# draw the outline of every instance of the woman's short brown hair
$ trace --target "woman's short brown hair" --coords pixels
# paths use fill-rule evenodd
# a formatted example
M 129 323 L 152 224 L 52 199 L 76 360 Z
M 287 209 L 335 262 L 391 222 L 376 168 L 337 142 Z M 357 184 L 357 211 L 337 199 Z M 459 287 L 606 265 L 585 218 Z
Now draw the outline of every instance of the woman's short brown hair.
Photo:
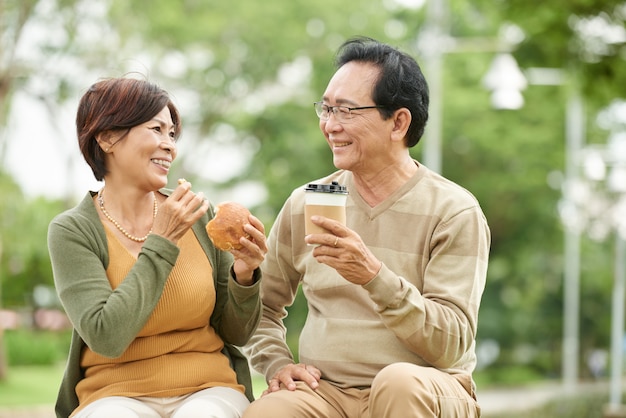
M 152 82 L 131 78 L 123 77 L 104 79 L 93 84 L 82 97 L 79 103 L 76 119 L 76 125 L 79 147 L 85 160 L 91 168 L 96 180 L 101 181 L 107 172 L 105 161 L 105 154 L 98 144 L 96 139 L 99 134 L 117 132 L 122 134 L 120 138 L 124 137 L 132 128 L 150 120 L 167 106 L 170 112 L 175 131 L 175 139 L 180 136 L 182 127 L 178 110 L 171 100 L 168 93 Z

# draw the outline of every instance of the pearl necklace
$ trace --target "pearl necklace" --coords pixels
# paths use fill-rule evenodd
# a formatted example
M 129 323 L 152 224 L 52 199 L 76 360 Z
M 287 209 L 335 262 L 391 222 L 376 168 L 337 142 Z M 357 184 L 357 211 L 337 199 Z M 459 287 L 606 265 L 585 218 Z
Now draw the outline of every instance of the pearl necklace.
M 109 221 L 120 231 L 128 238 L 136 242 L 144 242 L 147 238 L 152 232 L 152 227 L 149 231 L 145 236 L 141 237 L 137 237 L 127 232 L 106 210 L 104 206 L 103 191 L 104 187 L 98 191 L 97 197 L 99 204 L 99 206 L 102 212 Z M 154 204 L 153 215 L 153 221 L 156 216 L 158 211 L 158 206 L 156 196 L 153 191 Z

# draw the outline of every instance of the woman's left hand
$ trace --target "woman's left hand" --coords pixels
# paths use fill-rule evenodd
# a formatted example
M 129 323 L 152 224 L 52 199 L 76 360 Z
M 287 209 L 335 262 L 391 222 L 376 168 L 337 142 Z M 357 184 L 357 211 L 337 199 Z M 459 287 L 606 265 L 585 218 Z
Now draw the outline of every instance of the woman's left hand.
M 230 250 L 235 260 L 233 269 L 238 283 L 244 286 L 248 286 L 253 284 L 253 272 L 258 268 L 265 257 L 267 250 L 265 231 L 263 223 L 253 215 L 249 215 L 249 219 L 250 223 L 244 225 L 244 231 L 249 234 L 248 238 L 244 237 L 240 238 L 240 242 L 243 248 Z

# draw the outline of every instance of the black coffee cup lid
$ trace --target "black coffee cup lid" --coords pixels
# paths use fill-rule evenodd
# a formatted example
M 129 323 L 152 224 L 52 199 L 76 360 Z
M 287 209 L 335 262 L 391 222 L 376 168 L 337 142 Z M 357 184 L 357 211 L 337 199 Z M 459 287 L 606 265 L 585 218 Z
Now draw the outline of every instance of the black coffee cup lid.
M 348 193 L 346 186 L 340 184 L 336 181 L 332 181 L 331 184 L 315 184 L 311 183 L 306 186 L 305 191 L 310 192 L 335 193 L 344 194 Z

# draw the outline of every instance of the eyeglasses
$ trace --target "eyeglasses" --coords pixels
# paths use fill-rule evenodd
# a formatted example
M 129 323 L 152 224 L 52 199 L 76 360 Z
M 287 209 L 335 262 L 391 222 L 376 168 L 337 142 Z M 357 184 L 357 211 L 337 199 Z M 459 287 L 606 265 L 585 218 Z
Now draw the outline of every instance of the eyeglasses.
M 330 117 L 330 113 L 334 114 L 335 117 L 338 122 L 345 122 L 350 120 L 355 116 L 351 111 L 357 110 L 361 110 L 378 108 L 382 108 L 385 106 L 378 106 L 380 105 L 372 106 L 355 107 L 339 106 L 329 106 L 320 101 L 314 103 L 315 111 L 320 120 L 327 121 Z

